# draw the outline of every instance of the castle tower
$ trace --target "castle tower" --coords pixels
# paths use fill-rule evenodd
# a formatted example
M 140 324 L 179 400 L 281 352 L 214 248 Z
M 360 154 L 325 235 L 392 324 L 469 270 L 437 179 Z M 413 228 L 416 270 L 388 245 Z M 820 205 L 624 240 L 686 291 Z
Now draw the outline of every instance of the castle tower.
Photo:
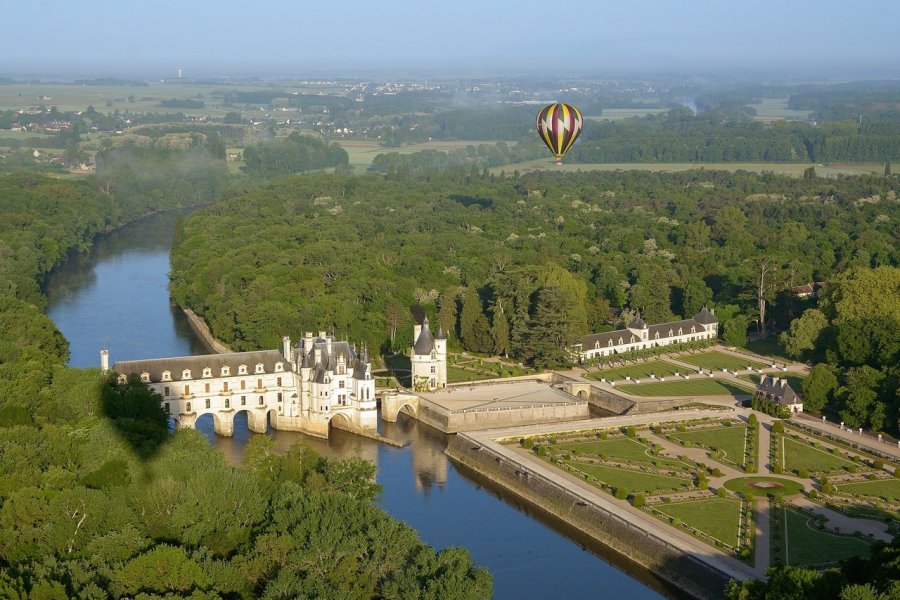
M 414 328 L 414 344 L 410 356 L 413 389 L 419 391 L 429 391 L 446 387 L 446 337 L 440 329 L 437 337 L 431 333 L 427 315 L 421 325 L 416 324 Z
M 109 351 L 106 349 L 101 349 L 100 352 L 100 361 L 101 370 L 104 374 L 109 371 Z

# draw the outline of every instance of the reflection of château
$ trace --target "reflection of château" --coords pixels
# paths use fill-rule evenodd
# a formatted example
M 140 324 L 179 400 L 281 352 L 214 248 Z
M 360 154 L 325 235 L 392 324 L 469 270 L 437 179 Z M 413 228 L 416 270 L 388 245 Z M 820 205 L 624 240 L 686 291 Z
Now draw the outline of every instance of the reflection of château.
M 234 414 L 247 410 L 248 426 L 253 432 L 265 432 L 269 421 L 274 429 L 301 432 L 322 437 L 328 437 L 329 425 L 333 422 L 343 428 L 376 430 L 377 426 L 376 413 L 375 383 L 371 373 L 371 363 L 366 348 L 359 351 L 347 341 L 337 341 L 335 337 L 320 331 L 317 337 L 308 331 L 297 347 L 291 348 L 290 337 L 284 337 L 282 351 L 272 350 L 116 362 L 112 368 L 123 378 L 134 374 L 162 395 L 164 405 L 179 427 L 193 427 L 197 419 L 205 414 L 212 414 L 216 433 L 227 436 L 233 435 Z M 108 370 L 108 351 L 101 350 L 101 368 Z
M 630 351 L 695 341 L 715 339 L 718 333 L 718 321 L 713 312 L 703 307 L 699 313 L 691 319 L 662 323 L 648 326 L 638 315 L 623 329 L 584 336 L 576 347 L 582 362 L 597 357 L 610 356 Z

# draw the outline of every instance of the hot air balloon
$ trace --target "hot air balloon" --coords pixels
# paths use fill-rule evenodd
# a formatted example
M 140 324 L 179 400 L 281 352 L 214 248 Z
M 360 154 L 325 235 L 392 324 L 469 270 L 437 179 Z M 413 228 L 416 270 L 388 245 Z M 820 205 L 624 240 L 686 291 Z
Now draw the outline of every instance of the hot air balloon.
M 556 159 L 557 164 L 561 163 L 563 157 L 576 140 L 583 126 L 583 119 L 581 111 L 572 105 L 561 103 L 553 103 L 542 108 L 537 115 L 537 130 L 541 138 L 551 151 Z

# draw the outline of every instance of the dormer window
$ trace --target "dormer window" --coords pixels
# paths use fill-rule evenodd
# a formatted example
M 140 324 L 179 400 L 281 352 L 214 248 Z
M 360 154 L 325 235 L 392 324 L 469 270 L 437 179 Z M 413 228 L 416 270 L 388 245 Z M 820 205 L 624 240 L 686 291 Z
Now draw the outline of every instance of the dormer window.
M 634 343 L 635 342 L 635 338 L 633 334 L 630 338 L 630 343 Z
M 600 343 L 598 339 L 595 343 L 595 349 L 599 349 L 600 347 Z
M 150 383 L 150 378 L 149 373 L 145 372 L 142 372 L 140 376 L 142 382 L 146 383 Z
M 207 367 L 203 369 L 203 373 L 202 376 L 205 377 L 210 377 L 212 376 L 212 372 L 211 368 Z
M 257 374 L 264 373 L 263 363 L 257 363 L 255 367 L 255 373 Z
M 224 365 L 221 369 L 221 376 L 230 376 L 230 367 Z
M 668 332 L 668 337 L 672 337 L 673 335 L 673 331 L 671 328 Z
M 431 358 L 432 360 L 436 359 L 436 352 L 433 350 L 431 353 Z
M 122 384 L 127 383 L 127 376 L 123 374 L 120 374 L 118 377 L 118 383 Z
M 608 342 L 608 347 L 612 347 L 613 345 L 613 341 L 610 339 Z
M 191 370 L 187 369 L 184 369 L 182 373 L 182 379 L 191 379 Z
M 623 338 L 620 336 L 618 340 L 618 344 L 623 344 Z
M 346 368 L 344 364 L 338 364 L 337 369 L 337 373 L 338 375 L 342 375 L 346 374 Z
M 659 333 L 658 330 L 655 334 L 654 339 L 659 339 L 660 335 L 659 337 Z
M 167 370 L 162 372 L 162 376 L 161 377 L 162 381 L 171 381 L 171 372 Z
M 691 328 L 691 332 L 692 334 L 696 332 L 696 330 L 695 326 L 692 326 Z
M 239 366 L 238 373 L 240 375 L 245 375 L 249 372 L 248 371 L 247 365 L 241 365 Z
M 275 372 L 283 372 L 284 368 L 283 367 L 283 363 L 279 362 L 275 364 L 275 369 L 274 367 Z
M 327 377 L 324 378 L 324 383 L 327 384 L 330 382 L 330 379 Z
M 683 335 L 683 330 L 684 329 L 680 328 L 678 330 L 678 336 Z

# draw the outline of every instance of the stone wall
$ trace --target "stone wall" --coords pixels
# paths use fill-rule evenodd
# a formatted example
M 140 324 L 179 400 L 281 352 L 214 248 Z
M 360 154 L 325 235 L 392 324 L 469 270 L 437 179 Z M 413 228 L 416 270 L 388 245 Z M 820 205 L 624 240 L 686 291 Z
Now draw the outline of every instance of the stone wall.
M 572 402 L 566 403 L 551 403 L 546 405 L 530 406 L 519 408 L 475 409 L 453 411 L 448 415 L 445 432 L 450 433 L 466 431 L 558 422 L 585 419 L 591 417 L 587 403 L 573 398 Z M 420 404 L 420 420 L 424 408 L 428 403 L 423 400 Z
M 451 440 L 446 452 L 450 457 L 481 474 L 526 500 L 553 514 L 594 539 L 641 564 L 690 594 L 702 598 L 721 598 L 729 576 L 650 532 L 640 529 L 625 519 L 597 504 L 585 501 L 583 497 L 551 481 L 522 463 L 516 462 L 464 434 L 458 434 Z

